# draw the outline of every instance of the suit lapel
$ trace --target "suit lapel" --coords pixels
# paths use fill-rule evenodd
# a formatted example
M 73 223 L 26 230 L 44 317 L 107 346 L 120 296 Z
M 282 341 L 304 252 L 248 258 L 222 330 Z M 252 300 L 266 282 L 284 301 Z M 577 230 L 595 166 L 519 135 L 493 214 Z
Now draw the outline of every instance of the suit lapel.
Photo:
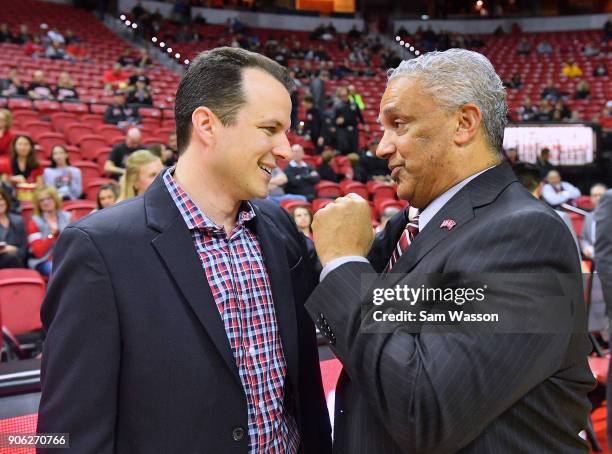
M 297 387 L 298 371 L 297 321 L 291 284 L 292 280 L 283 243 L 283 236 L 271 221 L 258 207 L 253 204 L 256 214 L 256 233 L 261 247 L 270 281 L 277 324 L 282 343 L 284 356 L 292 386 Z
M 183 219 L 166 189 L 162 179 L 158 177 L 145 194 L 145 205 L 149 226 L 161 232 L 152 242 L 164 263 L 168 272 L 172 277 L 188 303 L 227 365 L 232 371 L 238 383 L 242 387 L 234 357 L 220 316 L 200 260 L 195 250 L 192 237 Z

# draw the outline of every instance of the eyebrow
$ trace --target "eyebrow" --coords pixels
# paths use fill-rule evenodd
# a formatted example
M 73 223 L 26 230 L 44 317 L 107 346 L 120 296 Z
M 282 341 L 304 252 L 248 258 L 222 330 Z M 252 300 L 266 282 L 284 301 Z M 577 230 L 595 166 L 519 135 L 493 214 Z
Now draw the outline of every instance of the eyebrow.
M 260 125 L 268 125 L 273 124 L 274 127 L 279 129 L 283 129 L 283 125 L 279 120 L 273 119 L 265 119 L 267 120 L 262 120 L 260 123 Z M 285 132 L 289 131 L 290 127 L 287 127 Z

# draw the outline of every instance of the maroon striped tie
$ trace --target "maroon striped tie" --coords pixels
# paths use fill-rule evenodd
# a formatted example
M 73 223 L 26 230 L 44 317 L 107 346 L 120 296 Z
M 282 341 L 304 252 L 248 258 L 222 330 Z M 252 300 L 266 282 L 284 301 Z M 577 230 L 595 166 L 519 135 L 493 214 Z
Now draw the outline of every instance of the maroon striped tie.
M 417 213 L 407 224 L 401 235 L 399 240 L 396 246 L 393 251 L 386 269 L 386 272 L 390 272 L 394 265 L 398 261 L 402 254 L 406 252 L 406 251 L 410 245 L 414 240 L 419 231 L 418 224 L 419 216 Z

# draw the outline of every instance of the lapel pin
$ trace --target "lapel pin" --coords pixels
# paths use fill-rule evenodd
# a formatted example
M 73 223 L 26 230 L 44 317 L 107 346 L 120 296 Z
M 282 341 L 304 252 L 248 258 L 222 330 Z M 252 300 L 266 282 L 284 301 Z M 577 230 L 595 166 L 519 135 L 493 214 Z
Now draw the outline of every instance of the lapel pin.
M 446 228 L 450 231 L 456 224 L 456 222 L 452 219 L 446 219 L 441 223 L 440 228 Z

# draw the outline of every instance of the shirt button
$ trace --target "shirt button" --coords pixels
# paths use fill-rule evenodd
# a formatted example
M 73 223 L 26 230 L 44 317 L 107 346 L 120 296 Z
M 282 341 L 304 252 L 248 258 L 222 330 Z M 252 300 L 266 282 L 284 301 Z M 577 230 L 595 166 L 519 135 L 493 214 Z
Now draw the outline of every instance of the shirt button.
M 245 432 L 244 428 L 240 427 L 237 427 L 233 429 L 232 433 L 232 437 L 234 441 L 238 442 L 242 440 L 244 438 Z

